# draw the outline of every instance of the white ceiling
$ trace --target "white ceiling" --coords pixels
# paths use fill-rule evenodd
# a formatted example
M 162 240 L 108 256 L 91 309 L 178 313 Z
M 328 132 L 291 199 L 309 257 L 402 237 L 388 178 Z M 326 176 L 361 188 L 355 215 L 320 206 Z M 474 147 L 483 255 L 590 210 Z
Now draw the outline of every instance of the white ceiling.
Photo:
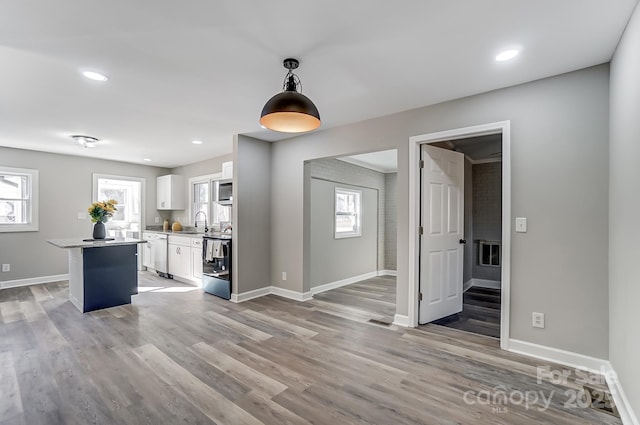
M 336 159 L 383 173 L 391 173 L 397 171 L 397 152 L 396 148 L 391 150 L 381 151 L 363 154 L 340 157 Z
M 405 0 L 398 2 L 382 0 L 253 0 L 233 1 L 189 0 L 108 0 L 0 0 L 0 61 L 2 68 L 0 90 L 0 145 L 142 163 L 143 158 L 152 158 L 151 165 L 172 167 L 231 152 L 233 134 L 243 134 L 274 141 L 288 136 L 260 129 L 258 118 L 265 101 L 281 89 L 285 71 L 281 63 L 286 56 L 299 57 L 303 92 L 318 105 L 324 129 L 521 83 L 609 61 L 637 0 Z M 100 147 L 88 150 L 74 145 L 67 136 L 80 133 L 104 139 Z M 520 47 L 523 52 L 512 62 L 498 63 L 493 59 L 503 48 Z M 106 84 L 87 80 L 78 72 L 85 69 L 100 70 L 111 78 Z M 205 141 L 202 146 L 191 145 L 193 138 Z

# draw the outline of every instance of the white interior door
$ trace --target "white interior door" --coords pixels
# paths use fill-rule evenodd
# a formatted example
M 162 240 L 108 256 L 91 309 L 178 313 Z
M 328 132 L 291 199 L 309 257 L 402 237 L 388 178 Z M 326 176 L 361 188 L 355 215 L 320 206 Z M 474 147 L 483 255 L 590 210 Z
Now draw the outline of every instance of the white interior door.
M 424 162 L 421 174 L 421 224 L 423 231 L 420 241 L 420 292 L 422 296 L 419 306 L 419 323 L 424 324 L 463 311 L 463 244 L 464 188 L 464 154 L 424 144 L 421 148 L 421 157 Z

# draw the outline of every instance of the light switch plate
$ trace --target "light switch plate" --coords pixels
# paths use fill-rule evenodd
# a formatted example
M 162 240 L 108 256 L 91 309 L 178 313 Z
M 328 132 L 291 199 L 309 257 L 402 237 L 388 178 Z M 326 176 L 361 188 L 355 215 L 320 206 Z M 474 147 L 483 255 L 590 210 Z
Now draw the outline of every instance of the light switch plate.
M 82 220 L 86 219 L 86 213 L 82 212 L 78 212 L 77 214 L 77 218 L 78 220 Z
M 2 264 L 2 272 L 10 272 L 10 264 Z
M 525 233 L 527 232 L 527 218 L 520 217 L 515 219 L 515 230 L 516 232 Z

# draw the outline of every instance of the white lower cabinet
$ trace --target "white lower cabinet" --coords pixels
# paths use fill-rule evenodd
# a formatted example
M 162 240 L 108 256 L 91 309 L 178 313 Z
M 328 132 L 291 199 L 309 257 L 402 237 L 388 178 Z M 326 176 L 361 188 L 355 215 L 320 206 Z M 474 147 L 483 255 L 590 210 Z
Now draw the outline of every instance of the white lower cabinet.
M 197 239 L 192 239 L 191 248 L 192 275 L 192 279 L 198 282 L 200 282 L 202 278 L 203 264 L 203 240 L 200 238 Z
M 168 239 L 168 273 L 176 277 L 184 279 L 192 280 L 191 242 L 190 237 L 174 236 L 170 235 Z

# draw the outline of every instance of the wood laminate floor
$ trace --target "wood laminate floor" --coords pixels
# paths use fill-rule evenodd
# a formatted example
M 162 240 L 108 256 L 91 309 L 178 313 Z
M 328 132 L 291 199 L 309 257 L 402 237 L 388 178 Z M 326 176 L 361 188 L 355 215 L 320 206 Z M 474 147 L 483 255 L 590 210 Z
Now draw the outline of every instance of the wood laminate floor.
M 538 382 L 536 366 L 550 366 L 551 370 L 566 369 L 499 350 L 496 340 L 437 326 L 428 325 L 419 330 L 380 326 L 364 321 L 359 312 L 320 300 L 299 303 L 270 295 L 237 305 L 204 293 L 199 289 L 142 273 L 140 294 L 133 297 L 133 304 L 81 315 L 68 300 L 67 282 L 0 290 L 0 425 L 113 424 L 200 424 L 204 425 L 283 424 L 394 424 L 621 424 L 618 418 L 587 408 L 570 408 L 571 396 L 581 388 L 573 375 L 565 385 L 553 385 L 546 377 Z M 506 404 L 492 395 L 505 393 L 509 398 Z M 538 395 L 550 401 L 547 409 Z
M 335 289 L 314 295 L 314 303 L 318 309 L 334 314 L 340 311 L 348 311 L 350 319 L 365 321 L 376 320 L 392 324 L 396 309 L 396 278 L 392 276 L 380 276 L 361 281 Z
M 464 293 L 463 300 L 463 311 L 432 322 L 433 324 L 450 327 L 456 329 L 496 338 L 500 337 L 501 295 L 500 289 L 496 289 L 475 287 L 471 287 Z

